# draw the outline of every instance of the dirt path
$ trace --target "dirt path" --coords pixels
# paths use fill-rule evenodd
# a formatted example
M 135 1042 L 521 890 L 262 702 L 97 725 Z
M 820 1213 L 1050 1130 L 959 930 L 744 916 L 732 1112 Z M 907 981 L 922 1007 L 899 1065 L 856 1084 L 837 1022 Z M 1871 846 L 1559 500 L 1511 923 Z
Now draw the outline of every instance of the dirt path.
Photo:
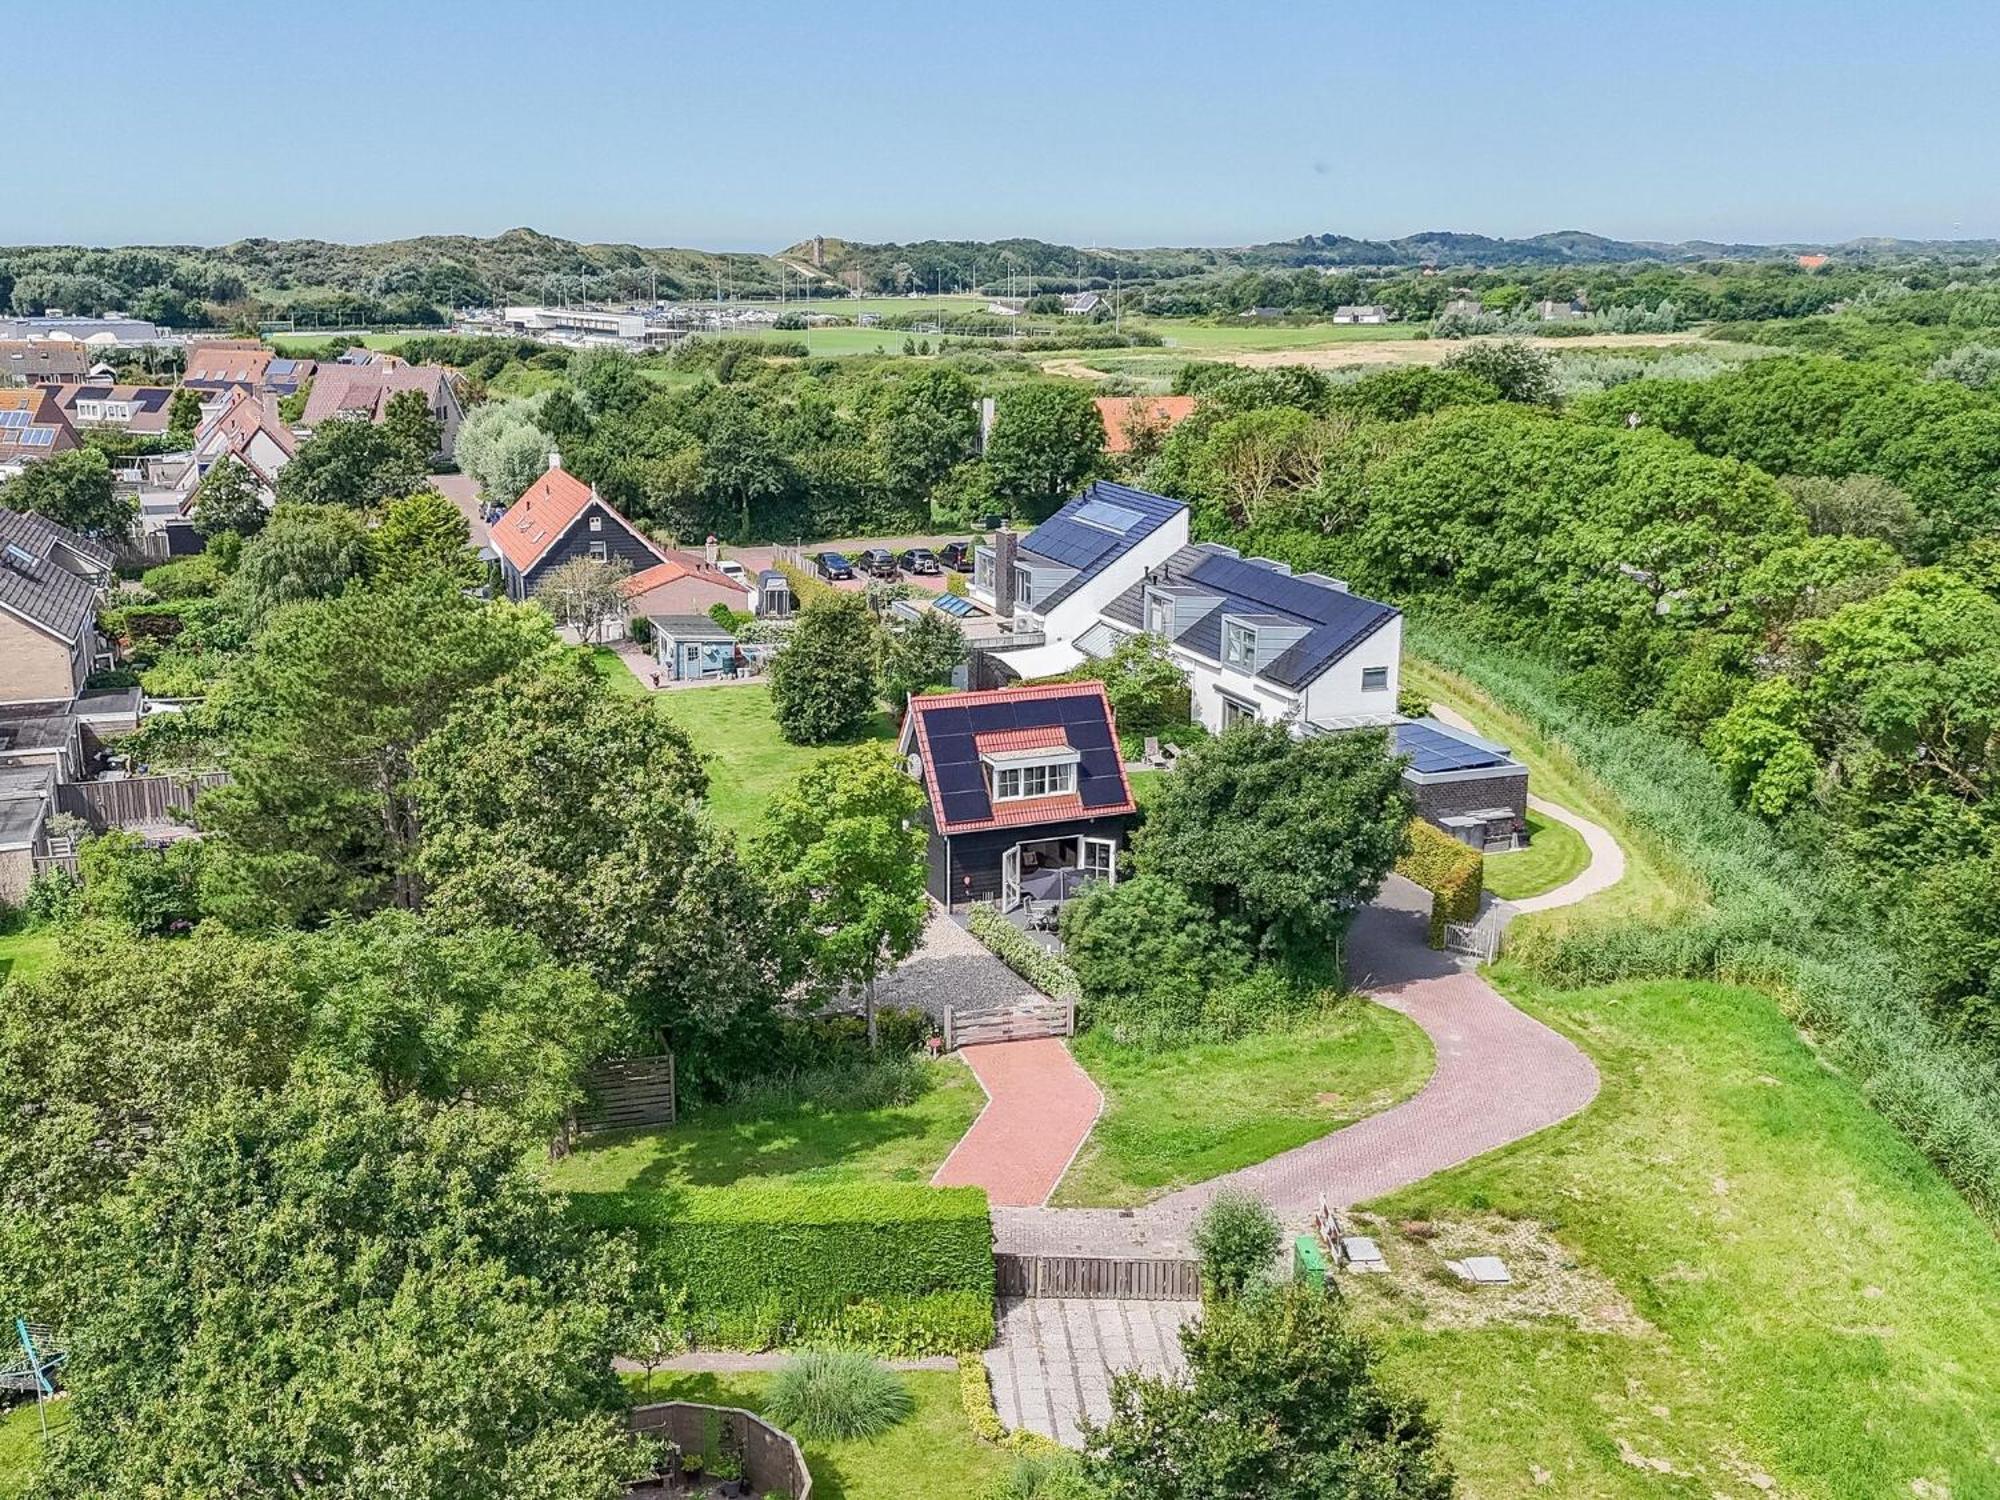
M 1435 365 L 1474 340 L 1359 340 L 1320 347 L 1253 350 L 1223 350 L 1198 347 L 1136 348 L 1120 354 L 1162 354 L 1182 360 L 1233 364 L 1251 369 L 1293 366 L 1328 369 L 1350 366 Z M 1520 340 L 1531 347 L 1553 352 L 1566 349 L 1607 351 L 1682 346 L 1703 342 L 1701 334 L 1684 332 L 1651 334 L 1596 334 L 1563 338 L 1529 337 Z M 1042 361 L 1043 372 L 1091 381 L 1113 378 L 1112 372 L 1098 370 L 1077 356 L 1062 356 Z

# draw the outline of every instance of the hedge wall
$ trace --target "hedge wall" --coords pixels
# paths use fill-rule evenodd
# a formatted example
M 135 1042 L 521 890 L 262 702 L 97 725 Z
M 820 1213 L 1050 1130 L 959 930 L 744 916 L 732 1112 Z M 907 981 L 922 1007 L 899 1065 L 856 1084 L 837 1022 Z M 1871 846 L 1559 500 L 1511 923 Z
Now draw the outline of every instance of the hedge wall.
M 977 903 L 968 910 L 967 925 L 971 934 L 1021 977 L 1053 999 L 1075 1002 L 1082 1000 L 1081 984 L 1068 964 L 1037 944 L 1014 926 L 991 903 Z
M 1395 871 L 1434 894 L 1429 927 L 1430 946 L 1444 948 L 1447 925 L 1467 923 L 1477 918 L 1483 887 L 1483 855 L 1421 819 L 1413 819 L 1410 826 L 1410 850 L 1396 863 Z
M 649 1268 L 684 1294 L 688 1333 L 700 1343 L 755 1347 L 820 1342 L 859 1346 L 890 1354 L 950 1353 L 985 1347 L 991 1340 L 995 1281 L 987 1198 L 983 1190 L 902 1184 L 808 1186 L 778 1184 L 571 1195 L 572 1216 L 593 1227 L 634 1232 Z

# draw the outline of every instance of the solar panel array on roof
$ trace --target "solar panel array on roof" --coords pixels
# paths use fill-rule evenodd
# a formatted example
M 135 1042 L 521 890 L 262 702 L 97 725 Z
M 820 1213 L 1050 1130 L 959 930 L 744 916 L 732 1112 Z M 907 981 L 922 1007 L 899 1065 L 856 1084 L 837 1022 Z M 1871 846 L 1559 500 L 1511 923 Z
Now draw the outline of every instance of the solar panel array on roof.
M 1140 512 L 1102 500 L 1088 500 L 1075 511 L 1075 519 L 1083 523 L 1099 527 L 1122 536 L 1144 518 Z
M 1022 542 L 1021 551 L 1024 556 L 1044 558 L 1061 565 L 1082 570 L 1117 549 L 1118 538 L 1097 529 L 1086 527 L 1071 518 L 1057 517 L 1041 524 Z
M 948 615 L 961 618 L 968 617 L 976 613 L 976 608 L 969 600 L 953 595 L 945 594 L 937 597 L 933 604 L 935 609 Z
M 1448 732 L 1435 721 L 1420 720 L 1396 725 L 1395 746 L 1398 755 L 1409 757 L 1412 769 L 1429 774 L 1500 767 L 1512 764 L 1511 757 L 1482 745 L 1471 743 Z
M 924 738 L 946 826 L 983 822 L 994 816 L 986 776 L 976 745 L 976 736 L 1006 730 L 1060 726 L 1068 745 L 1079 754 L 1077 793 L 1085 811 L 1122 806 L 1127 796 L 1119 765 L 1119 749 L 1111 733 L 1104 700 L 1095 693 L 1060 696 L 1018 696 L 1002 692 L 961 704 L 926 706 L 920 699 L 914 709 L 923 715 Z
M 1331 623 L 1367 601 L 1275 571 L 1245 559 L 1211 555 L 1192 571 L 1196 580 L 1242 598 L 1257 602 L 1317 623 Z
M 1077 570 L 1074 576 L 1045 598 L 1036 598 L 1035 609 L 1044 611 L 1057 605 L 1105 567 L 1187 508 L 1182 502 L 1131 487 L 1100 481 L 1029 533 L 1021 541 L 1022 554 L 1042 557 Z
M 0 410 L 0 428 L 23 428 L 29 425 L 31 413 L 24 409 Z

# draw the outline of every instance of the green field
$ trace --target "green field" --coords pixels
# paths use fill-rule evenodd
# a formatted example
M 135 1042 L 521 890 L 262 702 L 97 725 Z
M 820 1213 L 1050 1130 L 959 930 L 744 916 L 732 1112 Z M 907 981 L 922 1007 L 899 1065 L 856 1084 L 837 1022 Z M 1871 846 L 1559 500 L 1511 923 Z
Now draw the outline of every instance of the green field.
M 1388 1372 L 1429 1397 L 1470 1496 L 1749 1497 L 1973 1496 L 2000 1493 L 2000 1247 L 1991 1231 L 1844 1077 L 1829 1071 L 1764 994 L 1711 984 L 1659 982 L 1553 992 L 1504 964 L 1495 979 L 1519 1005 L 1575 1038 L 1598 1063 L 1603 1093 L 1579 1118 L 1372 1205 L 1393 1275 L 1349 1279 L 1350 1297 L 1385 1330 Z M 1499 1252 L 1516 1273 L 1516 1286 L 1470 1293 L 1441 1269 L 1442 1255 Z
M 801 1444 L 813 1481 L 813 1500 L 976 1500 L 1014 1467 L 1015 1455 L 976 1436 L 967 1422 L 958 1389 L 958 1375 L 951 1371 L 915 1371 L 902 1374 L 916 1405 L 911 1416 L 889 1431 L 867 1440 Z M 686 1400 L 761 1410 L 772 1375 L 766 1373 L 724 1374 L 669 1372 L 630 1382 L 648 1400 Z
M 1156 1050 L 1120 1046 L 1102 1032 L 1086 1031 L 1072 1044 L 1075 1055 L 1106 1095 L 1104 1113 L 1051 1201 L 1058 1206 L 1129 1207 L 1174 1189 L 1267 1159 L 1405 1099 L 1423 1085 L 1433 1069 L 1433 1055 L 1426 1036 L 1412 1022 L 1382 1007 L 1357 999 L 1337 1003 L 1325 1016 L 1229 1042 Z
M 768 687 L 762 683 L 695 688 L 650 694 L 609 648 L 596 648 L 592 663 L 619 692 L 653 697 L 661 710 L 683 727 L 708 762 L 711 784 L 708 803 L 719 824 L 741 834 L 757 828 L 773 794 L 791 785 L 808 766 L 838 747 L 800 747 L 785 742 L 776 727 Z M 877 712 L 855 744 L 893 740 L 897 723 L 888 712 Z
M 1144 330 L 1160 335 L 1170 349 L 1210 352 L 1329 348 L 1349 343 L 1411 340 L 1427 329 L 1422 324 L 1348 325 L 1318 324 L 1301 326 L 1248 320 L 1210 323 L 1168 319 L 1126 319 L 1126 328 Z
M 845 1109 L 802 1106 L 781 1109 L 713 1107 L 691 1111 L 672 1129 L 610 1133 L 586 1140 L 575 1152 L 545 1170 L 550 1186 L 569 1192 L 604 1192 L 676 1186 L 719 1186 L 754 1180 L 823 1183 L 866 1181 L 927 1182 L 984 1106 L 984 1096 L 968 1069 L 954 1057 L 921 1065 L 928 1088 L 911 1103 L 871 1109 Z
M 305 331 L 267 335 L 265 340 L 281 353 L 289 353 L 302 348 L 315 348 L 337 339 L 351 346 L 361 346 L 376 350 L 394 351 L 410 338 L 423 335 L 411 332 L 383 333 L 361 332 L 334 329 L 322 331 Z M 429 332 L 444 333 L 445 329 L 436 329 Z
M 1581 872 L 1589 863 L 1589 852 L 1580 834 L 1566 825 L 1531 811 L 1526 815 L 1531 844 L 1524 850 L 1484 856 L 1485 890 L 1502 899 L 1517 900 L 1541 894 L 1560 886 Z

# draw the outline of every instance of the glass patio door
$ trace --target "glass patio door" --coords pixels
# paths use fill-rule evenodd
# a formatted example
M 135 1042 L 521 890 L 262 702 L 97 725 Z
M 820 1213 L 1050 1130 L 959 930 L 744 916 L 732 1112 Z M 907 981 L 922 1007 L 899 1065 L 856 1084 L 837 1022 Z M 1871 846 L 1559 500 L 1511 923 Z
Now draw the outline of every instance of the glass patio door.
M 1021 861 L 1020 848 L 1018 844 L 1007 849 L 1002 855 L 1002 894 L 1001 907 L 1003 912 L 1009 912 L 1019 905 Z

